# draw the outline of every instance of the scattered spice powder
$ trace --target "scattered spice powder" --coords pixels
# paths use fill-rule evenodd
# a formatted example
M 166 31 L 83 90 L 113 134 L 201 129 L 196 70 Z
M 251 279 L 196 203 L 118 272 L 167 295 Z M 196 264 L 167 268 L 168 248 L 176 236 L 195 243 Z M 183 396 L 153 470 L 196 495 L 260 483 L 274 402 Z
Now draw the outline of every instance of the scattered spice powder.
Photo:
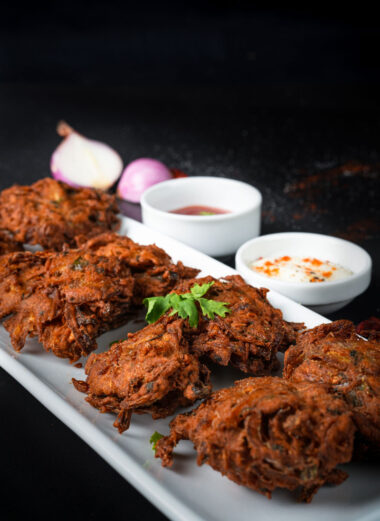
M 355 242 L 360 242 L 364 239 L 370 239 L 375 237 L 379 235 L 380 231 L 380 223 L 370 219 L 361 219 L 347 226 L 347 228 L 342 232 L 337 232 L 336 235 L 347 240 Z
M 370 164 L 352 160 L 336 166 L 320 169 L 317 165 L 315 170 L 300 169 L 294 174 L 298 177 L 289 181 L 284 187 L 283 192 L 287 197 L 286 206 L 290 208 L 289 216 L 291 220 L 287 224 L 299 229 L 303 221 L 313 224 L 313 228 L 325 233 L 326 227 L 330 222 L 335 222 L 336 228 L 329 230 L 330 234 L 344 238 L 358 243 L 378 237 L 380 232 L 379 217 L 379 208 L 376 198 L 380 184 L 380 163 Z M 364 196 L 366 200 L 366 205 L 361 204 Z M 264 223 L 268 223 L 268 219 L 264 216 Z M 334 215 L 334 221 L 329 220 Z
M 327 182 L 330 185 L 335 185 L 339 183 L 341 179 L 349 177 L 357 176 L 365 178 L 372 176 L 378 165 L 363 164 L 355 161 L 348 161 L 348 162 L 333 168 L 316 172 L 315 174 L 309 175 L 305 172 L 306 175 L 301 180 L 286 186 L 285 191 L 286 193 L 312 191 L 320 191 Z M 311 202 L 310 209 L 315 209 L 316 204 Z

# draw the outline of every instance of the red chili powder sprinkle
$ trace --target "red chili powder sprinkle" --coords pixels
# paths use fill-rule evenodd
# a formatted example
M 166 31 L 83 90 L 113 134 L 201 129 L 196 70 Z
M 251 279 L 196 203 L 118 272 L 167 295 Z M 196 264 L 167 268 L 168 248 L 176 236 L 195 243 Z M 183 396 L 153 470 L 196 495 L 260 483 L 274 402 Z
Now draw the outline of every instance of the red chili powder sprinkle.
M 318 259 L 314 258 L 310 259 L 311 258 L 305 258 L 304 257 L 303 262 L 310 263 L 314 266 L 319 266 L 323 264 L 323 262 Z
M 260 271 L 264 273 L 269 276 L 271 276 L 279 273 L 279 269 L 275 267 L 270 267 L 259 266 L 255 267 L 256 272 L 257 271 Z

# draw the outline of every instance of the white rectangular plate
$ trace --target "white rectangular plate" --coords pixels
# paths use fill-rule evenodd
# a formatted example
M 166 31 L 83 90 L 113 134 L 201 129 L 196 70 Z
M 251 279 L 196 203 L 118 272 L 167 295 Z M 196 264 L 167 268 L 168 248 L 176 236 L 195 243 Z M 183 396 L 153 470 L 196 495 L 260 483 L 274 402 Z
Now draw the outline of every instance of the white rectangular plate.
M 298 504 L 289 492 L 282 490 L 275 492 L 271 501 L 255 492 L 233 483 L 206 465 L 198 467 L 195 460 L 195 453 L 190 442 L 181 442 L 176 451 L 175 462 L 171 470 L 162 468 L 159 460 L 155 459 L 149 443 L 150 436 L 155 430 L 167 434 L 170 418 L 154 421 L 147 415 L 134 415 L 129 431 L 121 436 L 112 425 L 115 418 L 110 414 L 102 414 L 85 402 L 82 394 L 76 391 L 71 383 L 71 378 L 84 379 L 84 371 L 44 351 L 36 340 L 29 340 L 21 353 L 13 352 L 6 329 L 0 326 L 0 364 L 8 372 L 44 405 L 84 440 L 117 471 L 173 521 L 253 521 L 306 521 L 374 521 L 380 519 L 380 468 L 367 464 L 352 464 L 345 466 L 351 476 L 339 487 L 323 487 L 310 504 Z M 177 241 L 158 233 L 131 219 L 122 218 L 121 234 L 126 234 L 141 244 L 155 243 L 166 250 L 174 259 L 202 270 L 202 275 L 210 274 L 216 277 L 237 273 L 233 269 Z M 274 292 L 270 292 L 269 299 L 273 305 L 283 311 L 285 319 L 292 321 L 304 321 L 309 328 L 329 320 Z M 127 331 L 138 329 L 142 324 L 132 323 L 102 336 L 99 341 L 99 351 L 106 350 L 111 341 L 125 337 Z M 219 368 L 213 378 L 215 388 L 230 385 L 238 378 L 245 376 L 229 368 Z

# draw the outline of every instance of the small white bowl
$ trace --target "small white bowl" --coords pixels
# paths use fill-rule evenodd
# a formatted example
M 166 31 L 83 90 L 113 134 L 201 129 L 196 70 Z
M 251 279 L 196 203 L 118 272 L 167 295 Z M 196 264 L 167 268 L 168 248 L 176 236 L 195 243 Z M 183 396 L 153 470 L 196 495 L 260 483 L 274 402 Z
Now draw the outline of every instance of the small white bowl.
M 249 282 L 256 286 L 264 286 L 277 291 L 304 305 L 320 313 L 331 313 L 344 307 L 357 296 L 365 291 L 370 284 L 372 262 L 370 257 L 364 249 L 348 241 L 333 237 L 319 234 L 290 232 L 273 234 L 259 237 L 248 242 L 241 246 L 236 254 L 235 263 L 237 271 Z M 339 264 L 353 272 L 348 278 L 335 281 L 314 283 L 302 282 L 290 282 L 267 277 L 252 270 L 249 266 L 253 261 L 260 257 L 265 257 L 271 255 L 281 256 L 285 255 L 307 257 L 313 257 Z
M 166 181 L 155 185 L 144 192 L 141 201 L 143 223 L 152 228 L 179 240 L 211 256 L 221 256 L 234 253 L 238 247 L 250 238 L 258 236 L 260 231 L 261 209 L 262 197 L 260 191 L 248 184 L 230 179 L 214 177 L 190 177 Z M 220 214 L 209 216 L 200 216 L 176 214 L 169 212 L 179 208 L 194 205 L 209 206 L 226 210 L 231 213 Z

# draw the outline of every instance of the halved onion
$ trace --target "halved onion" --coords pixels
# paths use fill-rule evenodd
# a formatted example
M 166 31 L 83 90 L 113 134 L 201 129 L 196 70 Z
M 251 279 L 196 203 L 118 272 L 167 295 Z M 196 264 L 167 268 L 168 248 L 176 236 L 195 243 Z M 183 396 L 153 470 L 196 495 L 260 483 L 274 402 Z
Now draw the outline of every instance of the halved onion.
M 60 122 L 57 127 L 57 131 L 64 139 L 52 155 L 50 164 L 52 175 L 55 179 L 62 181 L 74 187 L 90 187 L 103 190 L 107 190 L 116 182 L 120 175 L 123 168 L 123 163 L 121 158 L 116 151 L 104 143 L 86 138 L 78 133 L 65 122 Z

